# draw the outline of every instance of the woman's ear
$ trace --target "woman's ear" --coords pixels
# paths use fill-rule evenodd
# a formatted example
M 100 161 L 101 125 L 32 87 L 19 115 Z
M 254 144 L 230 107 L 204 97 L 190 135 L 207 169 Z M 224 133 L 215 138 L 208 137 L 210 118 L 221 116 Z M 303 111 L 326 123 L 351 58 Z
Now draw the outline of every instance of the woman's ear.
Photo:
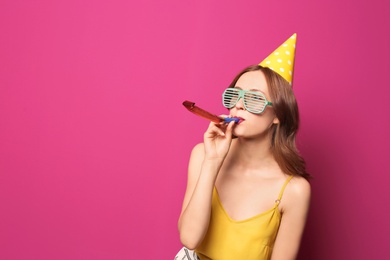
M 278 118 L 276 116 L 273 120 L 273 124 L 279 124 L 280 122 Z

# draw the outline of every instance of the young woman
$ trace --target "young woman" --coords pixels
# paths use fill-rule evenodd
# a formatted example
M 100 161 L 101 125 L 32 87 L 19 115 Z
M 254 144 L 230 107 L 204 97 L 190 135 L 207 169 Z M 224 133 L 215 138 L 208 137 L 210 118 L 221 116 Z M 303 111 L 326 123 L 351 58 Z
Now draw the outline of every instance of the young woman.
M 178 223 L 181 242 L 187 248 L 195 251 L 200 259 L 226 260 L 277 259 L 287 260 L 296 258 L 305 224 L 310 200 L 310 186 L 307 180 L 309 176 L 305 169 L 305 163 L 295 147 L 295 138 L 298 128 L 299 116 L 296 101 L 288 80 L 268 67 L 256 65 L 243 69 L 223 93 L 223 105 L 229 109 L 229 117 L 236 117 L 240 119 L 239 123 L 219 124 L 211 123 L 204 135 L 204 142 L 195 146 L 191 154 L 188 173 L 188 181 L 181 214 Z

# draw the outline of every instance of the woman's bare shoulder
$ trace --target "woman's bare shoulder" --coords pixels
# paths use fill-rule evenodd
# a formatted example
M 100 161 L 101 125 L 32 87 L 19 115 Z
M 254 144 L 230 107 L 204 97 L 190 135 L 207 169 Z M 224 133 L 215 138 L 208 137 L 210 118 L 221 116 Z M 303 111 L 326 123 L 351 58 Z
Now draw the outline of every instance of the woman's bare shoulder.
M 308 204 L 310 200 L 311 194 L 311 186 L 309 182 L 309 181 L 302 177 L 298 176 L 294 176 L 286 187 L 283 197 L 284 201 L 285 199 L 286 204 L 292 205 L 296 205 L 297 203 L 301 203 Z
M 304 178 L 300 176 L 294 176 L 290 181 L 290 189 L 291 189 L 295 192 L 299 193 L 303 192 L 304 193 L 310 192 L 310 188 L 311 188 L 309 181 Z
M 190 158 L 190 162 L 193 161 L 194 161 L 198 162 L 203 160 L 204 156 L 204 143 L 197 143 L 192 149 Z
M 189 162 L 189 175 L 192 176 L 197 179 L 197 177 L 199 174 L 201 166 L 201 164 L 204 158 L 204 144 L 202 143 L 197 143 L 193 148 L 191 152 L 191 154 Z
M 203 143 L 199 143 L 194 146 L 192 150 L 192 153 L 199 154 L 197 153 L 203 154 L 204 152 L 204 143 L 202 142 Z

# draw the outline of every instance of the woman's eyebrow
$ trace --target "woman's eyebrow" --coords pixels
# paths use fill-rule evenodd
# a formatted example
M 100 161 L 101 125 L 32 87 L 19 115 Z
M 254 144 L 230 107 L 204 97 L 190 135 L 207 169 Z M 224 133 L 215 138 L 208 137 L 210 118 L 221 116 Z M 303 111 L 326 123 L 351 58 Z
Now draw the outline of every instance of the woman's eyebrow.
M 258 89 L 249 89 L 249 91 L 262 92 L 260 93 L 266 94 L 264 92 Z M 233 87 L 239 89 L 243 90 L 242 89 L 242 88 L 238 86 Z

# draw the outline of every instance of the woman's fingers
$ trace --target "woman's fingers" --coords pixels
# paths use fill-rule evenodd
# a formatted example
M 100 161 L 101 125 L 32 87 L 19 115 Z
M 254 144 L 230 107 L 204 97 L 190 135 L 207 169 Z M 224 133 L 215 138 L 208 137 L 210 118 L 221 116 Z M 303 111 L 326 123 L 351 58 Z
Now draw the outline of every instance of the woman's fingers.
M 220 124 L 210 123 L 209 127 L 204 135 L 204 140 L 206 156 L 207 158 L 218 159 L 224 158 L 229 150 L 232 139 L 232 130 L 234 123 L 233 121 L 228 124 Z
M 235 122 L 233 121 L 227 124 L 223 123 L 219 124 L 213 123 L 211 122 L 209 126 L 209 127 L 205 133 L 205 137 L 208 138 L 214 138 L 218 136 L 226 137 L 231 138 L 232 136 L 232 130 L 234 126 Z
M 221 126 L 214 123 L 210 123 L 209 127 L 206 133 L 206 135 L 210 136 L 211 137 L 215 137 L 216 135 L 225 136 L 224 130 L 220 128 L 222 127 Z
M 232 136 L 233 128 L 235 123 L 236 122 L 232 121 L 227 125 L 225 132 L 225 136 L 229 138 L 233 137 Z

